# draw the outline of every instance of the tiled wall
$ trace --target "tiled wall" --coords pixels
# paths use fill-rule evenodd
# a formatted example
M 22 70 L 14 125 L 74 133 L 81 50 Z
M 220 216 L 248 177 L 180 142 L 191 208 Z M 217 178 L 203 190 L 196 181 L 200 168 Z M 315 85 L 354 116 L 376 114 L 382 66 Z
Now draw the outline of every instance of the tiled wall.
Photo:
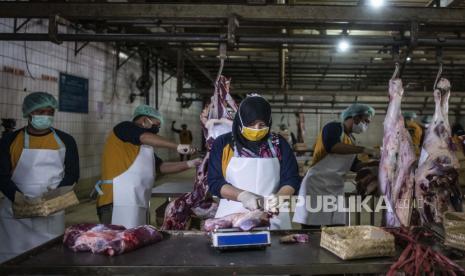
M 12 42 L 0 41 L 0 118 L 17 118 L 17 126 L 22 128 L 27 122 L 22 118 L 21 105 L 25 96 L 34 91 L 46 91 L 58 97 L 58 85 L 57 81 L 41 80 L 42 74 L 58 78 L 59 73 L 63 72 L 89 79 L 89 114 L 57 112 L 55 118 L 55 127 L 71 134 L 76 140 L 80 155 L 81 179 L 86 187 L 100 175 L 100 158 L 106 135 L 114 125 L 121 121 L 131 119 L 131 115 L 135 107 L 145 99 L 139 98 L 133 103 L 129 103 L 129 96 L 131 89 L 138 92 L 131 78 L 136 79 L 140 76 L 140 67 L 136 60 L 131 59 L 118 71 L 115 84 L 115 59 L 113 47 L 109 44 L 97 43 L 91 43 L 75 56 L 73 42 L 65 43 L 59 45 L 49 42 Z M 171 131 L 171 121 L 176 119 L 178 129 L 181 123 L 187 123 L 194 134 L 194 145 L 199 146 L 201 139 L 199 120 L 199 116 L 201 108 L 200 103 L 196 102 L 188 109 L 181 109 L 179 104 L 176 100 L 176 77 L 170 78 L 166 72 L 163 77 L 159 72 L 159 108 L 165 119 L 165 124 L 161 127 L 160 135 L 178 141 L 177 135 Z M 162 149 L 156 152 L 163 160 L 177 160 L 178 156 L 176 152 Z M 12 32 L 13 20 L 5 19 L 0 19 L 0 32 Z M 47 27 L 39 24 L 35 21 L 31 21 L 28 25 L 27 32 L 34 31 L 47 32 Z M 5 66 L 22 70 L 24 75 L 9 72 L 5 72 Z M 150 104 L 155 107 L 155 87 L 151 87 L 150 96 Z M 103 114 L 99 114 L 97 107 L 99 102 L 103 102 Z M 25 47 L 30 73 L 28 73 L 25 58 Z M 59 32 L 67 32 L 63 27 Z M 162 79 L 167 81 L 162 86 Z

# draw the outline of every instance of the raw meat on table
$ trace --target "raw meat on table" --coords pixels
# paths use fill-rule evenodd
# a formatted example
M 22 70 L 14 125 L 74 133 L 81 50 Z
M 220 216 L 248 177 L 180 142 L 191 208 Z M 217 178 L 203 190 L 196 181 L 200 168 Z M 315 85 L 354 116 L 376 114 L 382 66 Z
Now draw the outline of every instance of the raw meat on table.
M 102 254 L 111 256 L 125 253 L 162 240 L 162 235 L 153 226 L 147 225 L 139 226 L 135 228 L 127 229 L 123 226 L 115 225 L 93 224 L 77 224 L 66 229 L 63 242 L 65 246 L 74 251 L 90 251 L 94 253 Z
M 259 227 L 266 227 L 270 225 L 270 220 L 271 214 L 259 210 L 243 213 L 236 213 L 225 216 L 221 218 L 217 218 L 211 219 L 206 220 L 204 226 L 204 230 L 209 232 L 218 229 L 234 228 L 238 228 L 243 231 L 248 231 L 254 228 Z
M 289 234 L 291 235 L 287 235 L 280 238 L 280 243 L 292 244 L 293 243 L 308 243 L 309 241 L 309 235 L 307 234 Z
M 413 207 L 414 183 L 414 167 L 416 159 L 414 148 L 411 137 L 408 131 L 405 127 L 403 117 L 401 113 L 401 102 L 404 90 L 400 79 L 392 79 L 389 83 L 389 104 L 386 116 L 384 122 L 384 136 L 378 175 L 379 177 L 380 193 L 386 197 L 387 203 L 389 209 L 386 213 L 384 220 L 386 226 L 409 226 Z
M 182 230 L 186 229 L 191 216 L 195 215 L 203 219 L 214 217 L 218 206 L 208 194 L 207 171 L 208 167 L 209 153 L 207 152 L 202 164 L 198 167 L 193 191 L 185 194 L 168 204 L 166 208 L 164 221 L 162 229 L 167 230 Z M 235 113 L 237 110 L 237 105 L 229 94 L 230 80 L 224 76 L 220 76 L 215 84 L 214 94 L 211 99 L 211 103 L 205 108 L 200 117 L 200 120 L 206 141 L 206 147 L 209 152 L 214 140 L 214 139 L 220 135 L 231 131 L 233 115 L 228 110 L 228 105 Z
M 458 175 L 459 163 L 455 153 L 456 149 L 451 137 L 451 130 L 448 117 L 448 102 L 450 94 L 451 85 L 447 79 L 441 78 L 438 82 L 436 89 L 434 90 L 435 110 L 432 121 L 426 132 L 423 144 L 420 158 L 418 168 L 415 175 L 415 194 L 418 205 L 418 210 L 423 224 L 436 223 L 441 223 L 443 215 L 446 211 L 462 211 L 462 204 L 461 193 L 458 181 Z

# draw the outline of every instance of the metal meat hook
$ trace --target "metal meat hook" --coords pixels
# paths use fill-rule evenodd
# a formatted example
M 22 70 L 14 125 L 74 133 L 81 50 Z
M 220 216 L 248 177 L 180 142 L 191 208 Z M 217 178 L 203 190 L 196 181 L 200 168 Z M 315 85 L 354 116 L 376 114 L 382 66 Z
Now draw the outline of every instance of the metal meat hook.
M 437 75 L 433 88 L 433 90 L 436 89 L 437 84 L 441 76 L 442 76 L 443 66 L 442 61 L 440 64 L 439 62 L 439 67 Z
M 400 69 L 400 65 L 399 62 L 396 62 L 395 65 L 395 70 L 391 78 L 392 79 L 398 78 L 397 77 Z
M 215 83 L 217 83 L 219 80 L 223 70 L 224 65 L 224 61 L 226 58 L 226 46 L 228 46 L 224 43 L 221 43 L 219 46 L 219 52 L 220 66 Z

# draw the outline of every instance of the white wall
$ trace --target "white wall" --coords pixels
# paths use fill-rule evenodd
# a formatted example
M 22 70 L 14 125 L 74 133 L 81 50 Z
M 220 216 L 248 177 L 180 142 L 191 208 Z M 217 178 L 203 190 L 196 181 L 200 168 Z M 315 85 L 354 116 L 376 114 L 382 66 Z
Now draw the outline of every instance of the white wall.
M 100 174 L 100 162 L 102 150 L 106 136 L 113 126 L 123 120 L 130 120 L 134 108 L 146 99 L 138 98 L 133 104 L 129 103 L 130 87 L 134 86 L 128 79 L 132 73 L 136 78 L 140 76 L 140 67 L 135 60 L 128 61 L 117 73 L 117 81 L 115 86 L 114 70 L 116 61 L 113 48 L 110 44 L 96 43 L 91 43 L 87 46 L 75 57 L 74 52 L 74 43 L 70 42 L 59 45 L 49 42 L 26 42 L 27 58 L 31 73 L 35 80 L 28 74 L 25 59 L 24 42 L 12 42 L 0 41 L 0 118 L 13 118 L 17 120 L 17 128 L 24 126 L 27 122 L 22 118 L 21 105 L 24 97 L 34 91 L 46 91 L 58 98 L 58 82 L 41 80 L 43 74 L 58 78 L 60 71 L 89 79 L 89 114 L 70 113 L 57 111 L 55 118 L 55 127 L 71 134 L 76 140 L 79 149 L 81 173 L 81 181 L 98 178 Z M 171 132 L 171 121 L 176 119 L 178 128 L 181 123 L 187 123 L 193 132 L 195 145 L 200 146 L 201 139 L 199 117 L 201 106 L 199 102 L 194 102 L 189 109 L 180 109 L 180 103 L 176 102 L 176 80 L 174 76 L 162 86 L 162 79 L 169 79 L 167 73 L 162 77 L 160 72 L 159 91 L 159 108 L 165 119 L 165 124 L 161 129 L 160 134 L 178 142 L 177 134 Z M 28 24 L 27 32 L 47 32 L 47 26 L 37 24 L 34 20 Z M 165 150 L 158 150 L 158 155 L 165 160 L 173 160 L 179 158 L 176 152 Z M 0 19 L 0 32 L 12 32 L 13 20 L 5 19 Z M 26 71 L 24 76 L 4 72 L 4 66 L 12 67 Z M 97 107 L 99 101 L 104 103 L 103 118 L 97 114 Z M 155 107 L 155 87 L 150 92 L 150 104 Z M 67 32 L 66 27 L 60 27 L 60 32 Z

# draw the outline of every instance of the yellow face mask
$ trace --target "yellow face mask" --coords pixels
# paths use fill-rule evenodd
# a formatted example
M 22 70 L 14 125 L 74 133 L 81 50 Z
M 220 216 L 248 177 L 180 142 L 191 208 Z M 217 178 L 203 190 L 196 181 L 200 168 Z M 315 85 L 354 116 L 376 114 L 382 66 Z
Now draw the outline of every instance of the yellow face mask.
M 247 127 L 242 127 L 242 131 L 241 132 L 244 137 L 248 140 L 251 141 L 258 141 L 262 139 L 267 135 L 269 131 L 269 127 L 264 128 L 260 129 L 249 128 Z

